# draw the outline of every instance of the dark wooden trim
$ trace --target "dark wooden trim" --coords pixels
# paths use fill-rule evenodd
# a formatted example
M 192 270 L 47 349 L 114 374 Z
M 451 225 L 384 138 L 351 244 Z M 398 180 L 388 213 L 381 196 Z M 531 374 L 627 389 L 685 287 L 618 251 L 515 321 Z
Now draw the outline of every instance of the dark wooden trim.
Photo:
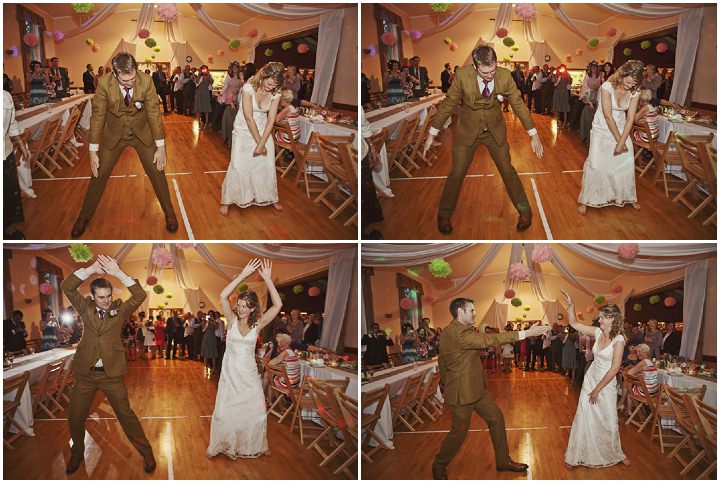
M 422 283 L 415 280 L 401 273 L 396 273 L 396 280 L 398 288 L 408 288 L 416 290 L 421 296 L 424 292 Z
M 23 65 L 23 80 L 24 92 L 29 93 L 30 89 L 28 78 L 29 78 L 29 61 L 25 49 L 26 47 L 23 41 L 24 34 L 23 23 L 25 17 L 30 17 L 32 21 L 39 26 L 39 41 L 40 45 L 42 66 L 45 67 L 47 62 L 45 45 L 44 44 L 44 33 L 46 29 L 44 18 L 36 13 L 26 8 L 21 5 L 17 5 L 16 12 L 17 10 L 18 31 L 20 39 L 18 48 L 20 49 Z
M 337 109 L 340 109 L 357 113 L 358 106 L 356 105 L 346 104 L 333 102 L 331 106 Z
M 13 293 L 11 288 L 12 286 L 12 275 L 10 268 L 9 260 L 13 258 L 12 250 L 3 250 L 3 268 L 5 276 L 3 282 L 4 306 L 4 319 L 9 318 L 14 308 Z
M 704 110 L 717 112 L 717 105 L 704 103 L 692 102 L 691 105 L 692 108 L 702 109 Z

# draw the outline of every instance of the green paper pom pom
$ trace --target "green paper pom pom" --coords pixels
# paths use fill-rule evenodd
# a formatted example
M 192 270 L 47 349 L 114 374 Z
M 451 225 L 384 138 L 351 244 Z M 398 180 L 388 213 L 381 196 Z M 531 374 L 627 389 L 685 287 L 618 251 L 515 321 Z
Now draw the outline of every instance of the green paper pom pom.
M 145 59 L 145 63 L 148 64 L 152 64 L 153 62 L 153 58 L 151 57 L 146 57 Z
M 515 307 L 520 307 L 522 304 L 522 300 L 516 297 L 511 299 L 511 305 L 513 305 Z
M 511 59 L 515 57 L 514 56 L 512 53 L 507 56 Z
M 156 46 L 157 44 L 157 42 L 152 38 L 147 38 L 144 42 L 147 47 L 152 48 Z
M 238 292 L 241 293 L 247 292 L 249 287 L 248 286 L 246 283 L 241 283 L 238 287 Z
M 282 293 L 279 293 L 280 298 L 283 302 L 286 298 L 286 294 L 281 292 Z
M 637 312 L 641 311 L 643 307 L 642 308 L 642 304 L 638 303 L 636 303 L 635 305 L 634 303 L 633 309 Z
M 594 299 L 594 302 L 599 305 L 603 304 L 604 303 L 606 299 L 605 296 L 601 295 L 597 295 Z
M 452 43 L 452 39 L 449 37 L 445 37 L 444 40 L 443 40 L 446 45 L 450 45 Z
M 69 250 L 70 254 L 74 261 L 80 263 L 84 263 L 90 261 L 94 256 L 90 248 L 86 244 L 76 243 L 70 246 Z
M 641 49 L 645 50 L 650 48 L 652 45 L 650 41 L 648 40 L 644 40 L 646 41 L 642 41 L 640 44 Z
M 428 269 L 433 276 L 439 278 L 445 278 L 449 276 L 452 272 L 452 267 L 448 262 L 441 258 L 435 258 L 430 261 L 428 265 Z
M 156 52 L 160 52 L 161 48 L 160 50 L 160 47 L 157 47 L 157 46 L 153 48 L 153 51 Z
M 298 284 L 294 286 L 293 285 L 292 291 L 293 289 L 293 293 L 297 295 L 298 294 L 302 293 L 304 291 L 304 287 L 302 284 Z
M 516 318 L 515 316 L 515 321 L 517 322 L 521 322 L 523 321 L 523 317 L 521 316 L 517 316 Z
M 595 47 L 599 45 L 599 40 L 596 38 L 590 38 L 587 43 L 589 47 Z
M 92 46 L 94 44 L 94 40 L 91 38 L 87 38 L 86 40 L 86 44 L 90 46 Z
M 507 47 L 511 47 L 515 45 L 515 40 L 510 37 L 505 37 L 503 40 L 503 44 Z
M 90 12 L 93 8 L 94 7 L 94 3 L 73 3 L 71 4 L 75 13 L 82 14 L 86 14 Z
M 267 57 L 271 57 L 273 54 L 273 50 L 269 48 L 264 51 L 264 55 Z
M 431 3 L 431 8 L 433 12 L 438 13 L 443 13 L 447 12 L 447 11 L 451 5 L 450 3 Z
M 507 63 L 511 61 L 511 57 L 506 55 L 505 57 L 504 55 L 502 61 Z
M 513 46 L 512 46 L 511 50 L 517 52 L 519 49 L 520 48 L 516 45 L 515 45 Z
M 241 43 L 239 39 L 232 39 L 229 43 L 229 47 L 233 49 L 237 49 L 240 45 L 240 43 Z
M 292 42 L 290 41 L 286 41 L 281 44 L 281 46 L 282 50 L 286 51 L 292 48 Z
M 632 50 L 630 48 L 626 48 L 623 50 L 623 54 L 626 56 L 630 56 L 632 54 Z
M 153 286 L 153 292 L 157 294 L 161 294 L 164 292 L 164 288 L 163 286 L 158 284 L 158 285 Z
M 173 298 L 173 294 L 170 292 L 169 292 L 165 294 L 165 296 L 168 300 L 169 299 Z
M 157 307 L 159 309 L 163 309 L 165 308 L 165 304 L 163 303 L 159 303 Z
M 650 297 L 649 296 L 649 300 L 650 304 L 657 304 L 661 301 L 661 297 L 658 295 L 654 295 Z
M 151 59 L 155 59 L 156 58 L 155 55 L 151 55 Z
M 531 308 L 528 304 L 528 306 L 524 306 L 523 308 L 524 312 L 525 310 L 526 312 L 531 310 Z

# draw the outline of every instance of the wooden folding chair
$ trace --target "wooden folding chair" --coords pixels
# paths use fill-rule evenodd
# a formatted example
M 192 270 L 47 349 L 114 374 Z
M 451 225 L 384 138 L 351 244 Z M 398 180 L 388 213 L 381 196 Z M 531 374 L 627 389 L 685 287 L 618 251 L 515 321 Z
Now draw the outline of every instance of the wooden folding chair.
M 60 159 L 66 162 L 69 166 L 74 167 L 73 160 L 79 160 L 78 152 L 72 144 L 71 140 L 74 136 L 74 128 L 78 121 L 80 116 L 79 111 L 75 108 L 71 108 L 68 119 L 64 126 L 59 127 L 57 133 L 53 148 L 52 158 L 57 165 Z
M 60 360 L 47 365 L 47 376 L 43 385 L 31 385 L 31 391 L 34 395 L 37 394 L 37 407 L 43 411 L 49 418 L 56 419 L 55 411 L 62 411 L 64 408 L 56 401 L 55 396 L 59 389 L 65 362 L 64 360 Z
M 390 169 L 396 168 L 401 171 L 404 175 L 410 178 L 412 177 L 411 172 L 420 168 L 406 152 L 411 150 L 415 131 L 419 123 L 419 117 L 414 118 L 404 120 L 401 126 L 397 137 L 387 142 L 386 146 L 388 153 L 388 162 L 391 166 Z
M 21 400 L 27 385 L 30 373 L 26 371 L 20 374 L 10 377 L 3 381 L 4 396 L 15 393 L 11 400 L 3 400 L 4 436 L 4 446 L 9 449 L 14 449 L 12 443 L 23 435 L 31 436 L 23 429 L 22 425 L 15 420 L 15 415 L 21 404 Z M 10 428 L 13 424 L 19 431 L 14 434 L 10 434 Z
M 393 428 L 400 422 L 411 431 L 416 431 L 410 421 L 421 425 L 423 421 L 414 410 L 418 403 L 420 388 L 424 375 L 422 372 L 406 379 L 401 392 L 397 395 L 390 398 L 390 402 L 392 414 L 392 426 Z
M 697 398 L 692 398 L 691 401 L 694 406 L 695 411 L 691 413 L 697 430 L 697 435 L 701 445 L 705 451 L 705 458 L 709 465 L 697 479 L 706 479 L 710 477 L 711 472 L 716 470 L 717 464 L 717 409 L 705 403 Z
M 319 151 L 325 166 L 325 171 L 330 179 L 330 184 L 314 199 L 314 203 L 321 203 L 332 211 L 328 218 L 333 219 L 355 202 L 355 208 L 352 216 L 343 224 L 346 226 L 353 222 L 357 223 L 357 153 L 349 149 L 344 145 L 352 142 L 352 136 L 330 136 L 318 135 L 316 139 Z
M 659 142 L 653 138 L 649 126 L 645 120 L 640 120 L 633 123 L 630 138 L 634 147 L 635 154 L 634 158 L 635 162 L 635 170 L 639 173 L 639 177 L 645 176 L 654 165 L 657 168 L 658 161 L 662 155 L 662 151 L 665 147 L 665 144 Z M 638 140 L 635 136 L 636 132 L 642 134 L 649 141 Z M 644 151 L 650 153 L 652 156 L 651 160 L 645 161 L 643 155 Z
M 706 145 L 710 143 L 713 135 L 703 136 L 688 136 L 676 133 L 676 142 L 683 166 L 683 170 L 687 176 L 687 184 L 671 201 L 679 202 L 686 206 L 691 211 L 687 218 L 693 218 L 712 201 L 717 199 L 715 176 L 708 157 Z M 695 203 L 694 199 L 687 197 L 691 192 L 701 199 L 701 203 Z M 700 183 L 706 186 L 709 192 L 707 195 L 697 188 Z
M 293 401 L 293 417 L 291 421 L 291 433 L 297 426 L 302 445 L 305 445 L 305 438 L 315 438 L 325 430 L 322 428 L 316 427 L 309 427 L 304 424 L 303 411 L 310 412 L 317 412 L 318 408 L 310 389 L 308 377 L 303 377 L 299 387 L 291 389 L 291 397 Z M 342 379 L 314 380 L 316 383 L 328 388 L 336 388 L 345 391 L 349 384 L 349 378 Z
M 379 156 L 383 146 L 386 141 L 388 133 L 388 129 L 383 127 L 380 131 L 365 139 L 369 146 L 372 146 L 377 154 Z
M 291 392 L 289 378 L 284 366 L 276 366 L 272 365 L 265 359 L 261 359 L 266 375 L 269 379 L 271 392 L 271 404 L 267 411 L 267 413 L 278 417 L 278 422 L 282 422 L 287 416 L 291 414 L 293 408 L 293 404 L 287 404 L 287 407 L 283 410 L 278 411 L 275 407 L 280 408 L 285 404 L 285 397 L 290 397 Z M 285 387 L 276 383 L 275 378 L 277 377 L 285 382 Z
M 390 384 L 385 384 L 382 388 L 362 394 L 361 399 L 361 409 L 362 413 L 361 430 L 363 434 L 361 448 L 362 457 L 366 462 L 373 463 L 372 456 L 382 449 L 390 449 L 375 432 L 375 428 L 381 417 L 381 413 L 390 392 Z M 377 442 L 377 446 L 371 448 L 371 444 L 373 440 Z M 374 405 L 374 409 L 369 409 Z
M 666 393 L 669 404 L 674 414 L 676 426 L 681 430 L 682 439 L 668 456 L 668 459 L 677 459 L 683 467 L 680 474 L 685 476 L 705 455 L 705 449 L 698 450 L 694 442 L 698 435 L 698 429 L 694 423 L 698 416 L 695 414 L 695 408 L 691 400 L 693 396 L 686 394 L 681 394 L 670 387 L 666 386 Z M 681 456 L 680 451 L 686 447 L 694 457 L 691 461 L 687 461 Z
M 716 205 L 717 203 L 717 150 L 713 148 L 711 144 L 707 144 L 706 147 L 705 154 L 709 164 L 711 171 L 710 170 L 711 175 L 710 176 L 712 184 L 716 198 Z M 715 210 L 703 223 L 703 227 L 711 223 L 717 225 L 717 205 Z
M 311 198 L 311 193 L 322 193 L 330 183 L 312 174 L 325 170 L 323 159 L 318 149 L 317 138 L 318 134 L 314 131 L 310 136 L 307 144 L 296 143 L 295 146 L 299 151 L 299 158 L 296 153 L 297 165 L 298 169 L 295 177 L 294 184 L 296 185 L 301 182 L 301 176 L 307 198 Z
M 432 421 L 436 421 L 438 417 L 442 414 L 442 404 L 437 399 L 437 391 L 440 381 L 440 374 L 439 370 L 435 370 L 421 386 L 419 401 L 417 408 L 418 412 L 425 413 Z
M 339 426 L 344 441 L 346 445 L 345 451 L 348 456 L 334 471 L 336 475 L 341 472 L 350 479 L 357 479 L 356 474 L 351 470 L 350 465 L 357 462 L 358 444 L 358 401 L 339 389 L 335 388 L 333 392 L 339 407 L 341 418 Z M 357 468 L 357 463 L 352 468 Z
M 61 169 L 61 166 L 53 159 L 52 152 L 57 131 L 60 125 L 61 118 L 46 121 L 42 128 L 40 136 L 37 141 L 30 142 L 28 147 L 31 154 L 31 169 L 35 170 L 38 168 L 51 178 L 54 178 L 53 171 Z
M 69 363 L 66 363 L 60 377 L 57 391 L 53 397 L 56 404 L 62 408 L 62 401 L 69 403 L 69 398 L 67 393 L 74 383 L 74 379 L 72 373 Z
M 299 148 L 296 144 L 302 144 L 295 140 L 291 128 L 287 121 L 279 121 L 274 123 L 272 136 L 276 149 L 275 165 L 277 171 L 281 174 L 281 178 L 285 178 L 293 168 L 297 167 L 298 160 L 301 156 Z M 285 153 L 292 153 L 293 159 L 288 162 L 285 158 Z M 287 139 L 290 141 L 283 141 Z
M 422 161 L 427 166 L 431 168 L 432 164 L 431 160 L 436 160 L 437 156 L 430 148 L 425 155 L 423 152 L 423 148 L 430 130 L 430 125 L 437 113 L 437 108 L 433 106 L 429 110 L 424 122 L 416 132 L 410 159 Z
M 78 109 L 79 115 L 78 121 L 74 127 L 74 131 L 76 139 L 77 140 L 85 139 L 84 138 L 88 131 L 80 125 L 80 121 L 85 111 L 87 105 L 90 101 L 90 99 L 86 99 L 78 105 Z
M 343 418 L 333 391 L 336 387 L 324 385 L 308 375 L 306 378 L 312 395 L 314 399 L 318 414 L 321 418 L 326 428 L 313 440 L 307 449 L 315 449 L 323 459 L 319 466 L 324 466 L 344 450 L 347 446 L 348 442 L 344 441 L 338 441 L 337 435 L 341 430 L 340 426 L 344 423 Z M 331 451 L 327 452 L 319 443 L 323 440 L 329 440 Z
M 655 399 L 659 397 L 659 393 L 655 394 L 654 396 L 650 395 L 644 379 L 641 375 L 635 375 L 623 374 L 624 380 L 624 385 L 627 391 L 629 405 L 634 401 L 638 403 L 633 411 L 626 421 L 624 425 L 632 425 L 638 428 L 636 432 L 642 432 L 653 419 L 655 410 L 657 403 Z M 647 412 L 647 416 L 642 420 L 636 420 L 635 417 L 638 416 L 642 419 L 642 413 L 643 407 Z M 642 395 L 636 395 L 633 391 L 633 386 L 640 388 Z
M 669 391 L 677 392 L 669 386 L 664 384 L 661 389 L 659 396 L 655 399 L 656 404 L 652 424 L 651 442 L 656 437 L 659 439 L 661 451 L 664 455 L 665 448 L 676 448 L 684 438 L 673 431 L 663 431 L 662 423 L 662 419 L 675 419 L 676 415 L 669 401 Z M 704 385 L 699 388 L 694 388 L 683 392 L 689 395 L 695 395 L 702 399 L 706 390 L 706 386 Z

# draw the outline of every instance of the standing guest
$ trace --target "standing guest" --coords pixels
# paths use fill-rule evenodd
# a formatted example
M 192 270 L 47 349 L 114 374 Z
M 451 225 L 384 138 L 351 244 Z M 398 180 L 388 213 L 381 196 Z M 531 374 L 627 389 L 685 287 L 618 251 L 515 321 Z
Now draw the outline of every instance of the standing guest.
M 285 328 L 290 335 L 293 342 L 302 342 L 303 339 L 304 325 L 303 321 L 301 317 L 301 313 L 299 309 L 292 309 L 290 313 L 290 320 Z
M 546 80 L 544 71 L 540 70 L 540 67 L 536 65 L 533 69 L 531 92 L 528 98 L 528 110 L 532 109 L 534 103 L 534 112 L 538 114 L 542 114 L 542 87 Z
M 215 332 L 216 338 L 218 355 L 217 359 L 216 372 L 219 375 L 222 369 L 223 358 L 225 354 L 226 344 L 227 331 L 225 321 L 219 312 L 215 311 L 214 310 L 213 315 L 216 321 L 216 328 Z
M 594 335 L 590 334 L 580 334 L 579 341 L 582 347 L 584 347 L 585 364 L 582 369 L 583 369 L 583 376 L 588 370 L 594 359 L 593 348 L 595 343 L 595 339 Z M 597 326 L 594 322 L 593 325 L 597 327 Z
M 152 75 L 152 79 L 157 93 L 160 97 L 161 101 L 163 105 L 163 109 L 165 114 L 169 114 L 170 112 L 167 106 L 167 76 L 162 65 L 158 63 L 156 71 Z
M 455 65 L 453 69 L 453 71 L 452 75 L 450 79 L 450 84 L 451 86 L 456 77 L 458 69 L 459 69 L 459 65 Z
M 636 324 L 631 327 L 631 334 L 628 340 L 628 346 L 634 346 L 638 345 L 644 341 L 644 335 L 639 326 Z
M 236 116 L 239 93 L 244 81 L 243 75 L 239 61 L 233 61 L 228 67 L 227 73 L 218 100 L 220 104 L 213 126 L 216 131 L 220 132 L 222 128 L 224 113 L 228 106 L 232 106 L 235 110 Z M 234 115 L 232 120 L 234 121 Z
M 3 231 L 5 239 L 20 240 L 26 239 L 24 233 L 18 229 L 14 225 L 25 221 L 17 168 L 20 162 L 27 163 L 30 158 L 30 153 L 26 144 L 19 139 L 21 133 L 15 117 L 15 108 L 12 96 L 9 92 L 3 90 L 3 106 L 4 142 L 3 185 Z M 21 160 L 16 160 L 14 150 L 15 146 L 21 154 Z
M 322 318 L 320 314 L 310 314 L 304 328 L 303 343 L 306 344 L 316 345 L 321 336 L 322 330 Z
M 374 184 L 372 173 L 381 167 L 379 156 L 374 145 L 366 140 L 373 135 L 372 129 L 367 121 L 364 107 L 360 111 L 361 157 L 361 239 L 383 239 L 382 233 L 373 227 L 373 224 L 380 222 L 384 220 L 383 212 L 377 194 Z
M 542 103 L 542 114 L 552 115 L 552 111 L 555 87 L 555 80 L 556 70 L 554 67 L 550 67 L 546 64 L 544 64 L 543 69 L 544 70 L 543 74 L 546 80 L 541 89 Z
M 183 114 L 185 109 L 185 105 L 183 97 L 183 86 L 189 81 L 185 77 L 182 69 L 180 66 L 176 66 L 171 80 L 173 85 L 171 97 L 171 107 L 177 114 Z
M 420 56 L 414 56 L 411 60 L 409 71 L 413 85 L 413 98 L 419 99 L 427 95 L 427 88 L 430 82 L 426 67 L 420 66 Z
M 512 363 L 515 357 L 514 350 L 514 345 L 511 341 L 501 346 L 503 367 L 503 372 L 512 372 Z M 510 325 L 504 330 L 507 332 L 512 332 L 512 326 Z
M 426 341 L 428 345 L 428 357 L 431 358 L 435 357 L 437 354 L 437 349 L 439 341 L 437 337 L 437 332 L 430 327 L 430 318 L 424 317 L 420 322 L 420 328 L 424 329 Z
M 61 98 L 69 96 L 69 86 L 70 82 L 67 68 L 61 67 L 59 65 L 59 61 L 58 57 L 52 57 L 50 60 L 51 64 L 50 71 L 51 75 L 51 79 L 55 84 L 55 89 L 56 97 Z
M 388 63 L 388 69 L 384 74 L 384 84 L 386 88 L 387 104 L 390 106 L 404 102 L 406 96 L 403 86 L 403 75 L 401 71 L 399 62 L 395 60 L 390 60 Z
M 96 88 L 95 83 L 95 76 L 93 72 L 93 68 L 92 64 L 86 64 L 86 70 L 83 74 L 83 92 L 87 94 L 94 93 Z
M 187 349 L 187 359 L 191 360 L 195 360 L 194 341 L 194 334 L 196 321 L 190 312 L 185 314 L 184 331 L 184 345 Z
M 537 352 L 535 348 L 537 345 L 541 346 L 542 342 L 535 337 L 530 337 L 526 339 L 526 355 L 525 366 L 524 371 L 535 371 L 536 358 Z
M 202 343 L 204 335 L 203 328 L 206 321 L 206 315 L 203 311 L 198 311 L 194 320 L 193 326 L 194 326 L 193 340 L 193 344 L 195 357 L 193 360 L 202 359 L 201 352 L 202 347 Z
M 417 349 L 418 337 L 411 324 L 409 322 L 402 325 L 401 333 L 399 340 L 402 350 L 402 364 L 408 364 L 417 361 L 418 357 Z
M 29 101 L 30 106 L 33 106 L 43 104 L 47 102 L 48 96 L 47 87 L 50 82 L 49 78 L 43 71 L 41 62 L 36 61 L 30 61 L 30 72 L 28 82 L 30 86 Z
M 292 65 L 288 65 L 286 69 L 282 86 L 282 90 L 287 89 L 292 90 L 294 98 L 298 98 L 298 92 L 301 88 L 302 80 L 298 74 L 296 66 Z
M 218 355 L 216 333 L 217 323 L 212 315 L 212 311 L 210 311 L 210 318 L 206 319 L 203 329 L 204 334 L 203 337 L 201 349 L 201 356 L 203 357 L 205 365 L 205 374 L 208 376 L 215 374 L 215 362 Z
M 372 323 L 370 333 L 363 335 L 361 344 L 366 347 L 363 357 L 363 362 L 367 365 L 389 364 L 387 349 L 395 344 L 385 331 L 381 330 L 379 323 Z
M 3 321 L 3 351 L 6 352 L 25 351 L 27 345 L 26 342 L 27 333 L 25 323 L 23 320 L 23 313 L 18 310 L 14 310 L 11 315 L 11 318 Z
M 161 315 L 157 315 L 154 326 L 155 344 L 156 349 L 159 355 L 159 358 L 163 359 L 163 349 L 166 343 L 167 335 L 167 325 L 163 319 Z
M 598 63 L 593 60 L 588 66 L 579 95 L 580 99 L 586 104 L 590 104 L 593 108 L 597 104 L 598 92 L 603 81 L 599 70 Z
M 514 364 L 516 368 L 519 368 L 521 364 L 521 358 L 520 356 L 521 352 L 521 348 L 524 342 L 519 340 L 514 342 L 513 341 L 513 346 Z M 522 324 L 518 323 L 515 329 L 519 332 L 522 328 Z
M 603 82 L 608 81 L 615 71 L 615 69 L 612 63 L 611 62 L 607 62 L 605 63 L 604 63 L 601 75 Z
M 94 77 L 93 86 L 93 92 L 97 91 L 98 84 L 101 79 L 105 73 L 105 69 L 103 66 L 100 66 L 97 73 Z
M 562 365 L 562 359 L 563 345 L 562 334 L 561 329 L 559 324 L 555 323 L 551 332 L 550 331 L 551 347 L 551 360 L 552 362 L 551 367 L 554 372 L 560 372 Z
M 126 320 L 122 328 L 122 338 L 126 353 L 126 361 L 135 360 L 136 356 L 135 343 L 135 326 L 133 316 Z
M 663 80 L 659 74 L 655 65 L 651 64 L 646 64 L 644 71 L 644 77 L 642 83 L 642 87 L 650 90 L 652 94 L 651 99 L 656 100 L 658 99 L 658 94 L 657 92 Z
M 446 63 L 444 66 L 444 69 L 441 74 L 441 89 L 443 93 L 447 93 L 450 87 L 451 82 L 450 80 L 453 74 L 450 63 Z
M 517 89 L 521 92 L 523 92 L 525 83 L 525 75 L 521 68 L 520 64 L 516 63 L 514 69 L 511 73 L 512 77 L 516 84 Z
M 181 312 L 180 309 L 176 309 L 171 317 L 168 318 L 166 330 L 167 338 L 167 345 L 165 359 L 170 359 L 172 350 L 172 359 L 176 359 L 176 355 L 177 345 L 184 333 L 183 322 L 180 316 Z
M 42 335 L 42 337 L 40 345 L 42 350 L 48 350 L 56 348 L 58 345 L 58 339 L 57 335 L 59 326 L 57 319 L 53 315 L 53 311 L 50 309 L 44 309 L 42 312 L 42 319 L 39 324 Z
M 195 76 L 192 71 L 190 65 L 185 65 L 185 67 L 182 75 L 184 80 L 182 89 L 183 93 L 183 109 L 182 113 L 191 117 L 194 117 L 195 93 Z
M 146 354 L 146 347 L 144 341 L 144 334 L 143 329 L 146 323 L 146 315 L 144 311 L 140 311 L 138 314 L 138 320 L 136 334 L 136 347 L 140 354 L 140 359 L 146 359 L 145 352 Z
M 657 327 L 658 321 L 654 319 L 649 319 L 643 342 L 650 348 L 649 358 L 659 358 L 661 354 L 661 350 L 663 343 L 663 335 Z
M 567 70 L 566 65 L 562 64 L 557 68 L 557 74 L 554 81 L 555 88 L 554 88 L 552 109 L 556 113 L 557 117 L 558 127 L 567 128 L 569 127 L 568 113 L 570 112 L 569 91 L 572 83 L 572 79 Z
M 666 324 L 667 331 L 663 337 L 663 342 L 661 352 L 664 354 L 668 354 L 677 356 L 679 353 L 681 345 L 682 333 L 675 330 L 675 323 L 670 322 Z
M 575 382 L 576 371 L 578 367 L 577 352 L 576 343 L 578 339 L 577 332 L 572 326 L 570 326 L 567 333 L 564 338 L 563 342 L 562 363 L 562 368 L 566 371 L 566 375 L 570 378 L 571 384 Z
M 200 130 L 205 129 L 209 126 L 210 116 L 212 109 L 211 101 L 212 99 L 212 87 L 214 82 L 207 65 L 203 65 L 200 70 L 200 75 L 197 77 L 195 82 L 196 88 L 194 108 L 198 118 Z
M 548 332 L 548 334 L 542 338 L 542 352 L 540 366 L 541 369 L 545 369 L 549 371 L 553 371 L 554 367 L 554 362 L 552 358 L 551 346 L 552 342 L 551 332 Z

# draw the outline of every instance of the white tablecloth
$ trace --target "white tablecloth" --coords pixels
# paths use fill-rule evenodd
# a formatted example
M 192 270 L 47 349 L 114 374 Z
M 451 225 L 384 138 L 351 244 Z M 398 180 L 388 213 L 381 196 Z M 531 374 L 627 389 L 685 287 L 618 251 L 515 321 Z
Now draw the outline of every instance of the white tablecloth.
M 40 352 L 34 354 L 21 357 L 16 357 L 12 368 L 3 369 L 3 380 L 22 373 L 26 371 L 30 372 L 29 380 L 21 399 L 21 404 L 15 415 L 16 421 L 21 424 L 26 432 L 34 436 L 32 427 L 34 423 L 32 411 L 32 404 L 29 386 L 38 381 L 47 365 L 60 360 L 66 360 L 66 369 L 75 353 L 76 349 L 59 348 L 50 351 Z M 4 396 L 5 401 L 14 399 L 15 391 Z
M 330 135 L 347 136 L 353 134 L 354 136 L 353 145 L 357 151 L 358 147 L 358 133 L 357 128 L 342 125 L 311 121 L 311 120 L 304 116 L 299 116 L 301 126 L 301 130 L 299 140 L 302 143 L 307 143 L 313 131 L 323 135 Z
M 663 143 L 667 141 L 670 132 L 673 131 L 681 134 L 696 135 L 700 135 L 713 134 L 712 145 L 713 147 L 717 148 L 717 129 L 710 126 L 705 126 L 679 121 L 673 121 L 662 115 L 658 115 L 659 133 L 658 140 Z
M 421 364 L 414 368 L 403 371 L 399 371 L 390 376 L 363 384 L 360 391 L 364 393 L 383 388 L 385 384 L 390 384 L 390 391 L 382 410 L 380 419 L 374 428 L 375 434 L 383 440 L 384 444 L 390 448 L 394 448 L 392 440 L 393 440 L 392 414 L 389 397 L 400 393 L 406 380 L 411 377 L 420 373 L 424 373 L 423 380 L 424 382 L 433 371 L 437 370 L 438 364 L 436 359 L 432 362 L 427 364 Z M 374 377 L 395 371 L 397 369 L 386 369 L 386 370 L 375 372 Z M 438 388 L 436 396 L 442 401 L 442 395 L 438 386 Z M 365 411 L 369 413 L 374 412 L 375 404 Z
M 38 112 L 40 113 L 28 118 L 18 121 L 18 125 L 21 132 L 28 128 L 30 129 L 31 139 L 36 137 L 40 134 L 42 127 L 46 121 L 61 117 L 63 126 L 68 119 L 71 108 L 76 106 L 88 98 L 92 99 L 95 94 L 81 94 L 76 96 L 71 97 L 72 101 L 61 105 L 50 103 L 38 106 L 27 108 L 16 112 L 16 116 L 32 112 Z M 89 129 L 92 109 L 92 102 L 89 102 L 82 114 L 79 122 L 81 127 L 85 129 Z
M 675 388 L 689 388 L 700 387 L 703 385 L 707 386 L 706 392 L 703 401 L 708 404 L 714 407 L 717 407 L 717 382 L 696 377 L 684 375 L 669 375 L 665 369 L 658 369 L 658 379 L 660 384 L 665 384 Z
M 341 380 L 349 377 L 349 385 L 344 393 L 358 400 L 358 375 L 350 372 L 330 367 L 314 367 L 304 360 L 300 360 L 301 377 L 310 376 L 322 380 L 326 379 Z M 321 419 L 314 410 L 303 410 L 301 415 L 303 419 L 311 420 L 320 425 L 324 425 Z

